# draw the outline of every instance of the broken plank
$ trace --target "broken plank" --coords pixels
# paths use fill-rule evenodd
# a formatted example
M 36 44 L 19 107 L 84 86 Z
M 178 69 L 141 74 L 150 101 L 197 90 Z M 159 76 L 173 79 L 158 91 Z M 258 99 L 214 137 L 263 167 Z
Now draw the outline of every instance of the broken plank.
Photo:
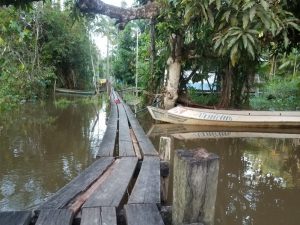
M 128 201 L 128 204 L 146 204 L 144 203 L 161 204 L 160 193 L 160 161 L 159 157 L 145 157 L 142 163 L 142 165 L 138 176 L 131 194 Z
M 33 214 L 29 211 L 9 211 L 7 212 L 0 212 L 0 224 L 3 225 L 29 225 L 31 221 L 31 216 Z
M 35 225 L 71 225 L 73 221 L 73 217 L 74 215 L 70 210 L 66 209 L 44 209 L 46 210 L 41 210 L 36 223 Z
M 96 160 L 91 166 L 90 166 L 86 169 L 78 176 L 65 186 L 57 192 L 47 201 L 39 208 L 43 209 L 57 209 L 65 207 L 66 205 L 80 193 L 85 191 L 93 182 L 101 176 L 114 161 L 114 157 L 107 157 Z
M 154 204 L 131 204 L 129 205 L 125 205 L 125 213 L 126 217 L 127 225 L 164 225 L 164 223 L 156 205 Z
M 116 210 L 114 207 L 96 207 L 92 208 L 83 208 L 82 210 L 82 214 L 81 221 L 80 225 L 117 225 L 117 221 Z
M 115 164 L 113 169 L 110 175 L 103 183 L 90 197 L 85 203 L 82 207 L 118 207 L 126 192 L 136 167 L 138 159 L 135 157 L 123 157 L 125 158 L 120 158 L 118 164 Z

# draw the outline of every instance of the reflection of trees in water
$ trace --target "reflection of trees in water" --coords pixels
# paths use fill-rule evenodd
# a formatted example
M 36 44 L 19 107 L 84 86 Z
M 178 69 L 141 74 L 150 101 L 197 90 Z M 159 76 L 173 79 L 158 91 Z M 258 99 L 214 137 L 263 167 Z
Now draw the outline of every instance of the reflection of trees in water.
M 300 196 L 299 192 L 300 187 L 299 183 L 300 169 L 299 165 L 300 153 L 300 147 L 294 144 L 295 140 L 285 139 L 242 138 L 238 139 L 215 139 L 207 140 L 179 141 L 175 142 L 175 148 L 185 148 L 192 149 L 198 147 L 206 148 L 210 152 L 214 152 L 220 156 L 220 164 L 218 190 L 216 206 L 216 210 L 215 225 L 264 225 L 268 224 L 279 225 L 298 225 L 300 220 L 299 208 Z
M 17 111 L 11 112 L 6 115 L 1 114 L 0 127 L 3 127 L 0 136 L 0 208 L 22 209 L 30 204 L 37 204 L 44 198 L 57 190 L 79 173 L 83 169 L 88 166 L 92 159 L 88 151 L 90 150 L 91 121 L 96 115 L 95 106 L 88 104 L 82 104 L 75 102 L 65 109 L 56 109 L 53 104 L 37 105 L 25 105 Z M 23 195 L 21 199 L 17 199 L 19 193 L 28 193 Z
M 297 189 L 288 189 L 284 187 L 295 187 L 294 178 L 299 176 L 299 169 L 295 170 L 299 161 L 299 155 L 295 154 L 295 150 L 292 145 L 292 141 L 290 140 L 251 139 L 250 141 L 245 139 L 232 139 L 226 140 L 221 153 L 219 192 L 218 193 L 216 223 L 226 225 L 243 224 L 283 224 L 298 224 L 295 215 L 299 216 L 291 205 L 295 202 L 295 197 L 287 199 L 290 194 L 297 192 Z M 227 149 L 223 148 L 227 145 Z M 300 197 L 296 197 L 297 201 Z M 288 178 L 293 177 L 293 179 Z

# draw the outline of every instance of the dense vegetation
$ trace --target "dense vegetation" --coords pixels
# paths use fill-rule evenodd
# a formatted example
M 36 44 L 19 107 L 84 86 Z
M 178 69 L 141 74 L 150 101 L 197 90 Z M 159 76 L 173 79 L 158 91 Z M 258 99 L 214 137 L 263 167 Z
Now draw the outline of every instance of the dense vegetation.
M 87 27 L 91 30 L 99 30 L 107 35 L 109 42 L 107 43 L 108 55 L 99 61 L 98 69 L 107 77 L 112 76 L 121 85 L 135 85 L 135 74 L 138 74 L 138 85 L 152 94 L 163 94 L 166 108 L 172 107 L 177 100 L 185 102 L 196 101 L 201 104 L 210 104 L 220 107 L 252 107 L 262 109 L 297 109 L 299 101 L 299 30 L 299 3 L 294 1 L 252 0 L 205 0 L 201 1 L 163 0 L 155 2 L 160 6 L 153 9 L 159 10 L 151 16 L 143 15 L 139 18 L 153 18 L 149 20 L 135 20 L 130 22 L 124 17 L 118 15 L 123 11 L 113 12 L 102 7 L 88 9 L 95 2 L 102 3 L 98 0 L 86 5 L 84 0 L 79 0 L 76 5 L 86 13 L 101 13 L 115 18 L 123 30 L 116 31 L 112 24 L 105 22 L 88 23 L 84 19 L 74 22 L 70 16 L 70 8 L 62 12 L 53 6 L 38 7 L 36 3 L 31 11 L 26 12 L 8 7 L 1 9 L 2 16 L 6 34 L 0 40 L 2 62 L 7 68 L 1 70 L 1 79 L 5 79 L 6 88 L 0 87 L 3 99 L 21 97 L 26 99 L 38 96 L 39 90 L 52 84 L 55 77 L 63 86 L 71 88 L 83 86 L 90 83 L 93 71 L 91 63 L 96 57 L 92 50 Z M 212 94 L 204 94 L 188 85 L 198 82 L 205 83 Z M 27 89 L 22 87 L 22 92 L 13 77 L 18 76 L 26 81 Z M 12 55 L 8 46 L 14 46 L 20 53 Z M 137 5 L 148 7 L 154 2 L 146 4 L 145 1 L 137 1 Z M 8 18 L 9 10 L 19 28 Z M 4 62 L 10 57 L 14 59 L 8 64 Z M 12 35 L 8 32 L 13 32 L 14 38 L 8 40 Z M 8 0 L 6 4 L 17 3 Z M 22 56 L 22 64 L 17 55 Z M 11 86 L 18 90 L 15 94 Z M 81 2 L 86 8 L 80 8 Z M 137 40 L 137 29 L 140 33 Z M 22 24 L 24 17 L 27 22 Z M 135 15 L 132 19 L 139 19 Z
M 24 10 L 22 8 L 6 7 L 0 8 L 0 109 L 5 109 L 13 107 L 21 101 L 34 100 L 45 97 L 48 89 L 52 89 L 54 84 L 54 80 L 57 80 L 57 85 L 69 88 L 84 88 L 92 85 L 92 80 L 93 74 L 90 54 L 95 57 L 96 52 L 93 47 L 91 53 L 90 48 L 91 42 L 89 38 L 89 33 L 87 29 L 87 22 L 83 19 L 75 21 L 70 15 L 72 10 L 66 6 L 62 12 L 58 5 L 52 4 L 43 4 L 39 2 Z

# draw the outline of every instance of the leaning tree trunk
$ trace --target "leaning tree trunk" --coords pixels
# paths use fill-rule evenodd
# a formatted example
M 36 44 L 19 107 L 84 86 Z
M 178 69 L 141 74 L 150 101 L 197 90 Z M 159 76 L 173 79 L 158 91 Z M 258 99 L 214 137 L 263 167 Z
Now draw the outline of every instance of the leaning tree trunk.
M 231 100 L 232 79 L 233 77 L 233 69 L 231 64 L 229 61 L 228 67 L 225 71 L 221 76 L 221 96 L 220 101 L 218 105 L 218 108 L 227 108 L 230 106 Z
M 173 108 L 178 98 L 178 89 L 180 77 L 181 69 L 181 62 L 183 43 L 183 39 L 181 35 L 177 35 L 173 34 L 172 35 L 170 39 L 171 49 L 171 56 L 169 57 L 167 62 L 168 66 L 168 75 L 165 93 L 164 96 L 164 108 L 167 109 Z

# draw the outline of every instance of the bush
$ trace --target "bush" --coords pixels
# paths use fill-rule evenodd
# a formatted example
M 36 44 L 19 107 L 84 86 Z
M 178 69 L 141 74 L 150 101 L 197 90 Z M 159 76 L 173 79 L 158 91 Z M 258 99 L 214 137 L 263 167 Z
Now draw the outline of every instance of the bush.
M 277 77 L 269 82 L 263 87 L 263 92 L 260 96 L 256 97 L 252 97 L 250 100 L 250 104 L 251 108 L 259 110 L 300 110 L 300 78 L 285 78 Z
M 188 95 L 193 103 L 195 103 L 203 105 L 216 105 L 218 102 L 219 97 L 217 93 L 202 93 L 194 88 L 190 87 L 189 89 L 188 87 Z

